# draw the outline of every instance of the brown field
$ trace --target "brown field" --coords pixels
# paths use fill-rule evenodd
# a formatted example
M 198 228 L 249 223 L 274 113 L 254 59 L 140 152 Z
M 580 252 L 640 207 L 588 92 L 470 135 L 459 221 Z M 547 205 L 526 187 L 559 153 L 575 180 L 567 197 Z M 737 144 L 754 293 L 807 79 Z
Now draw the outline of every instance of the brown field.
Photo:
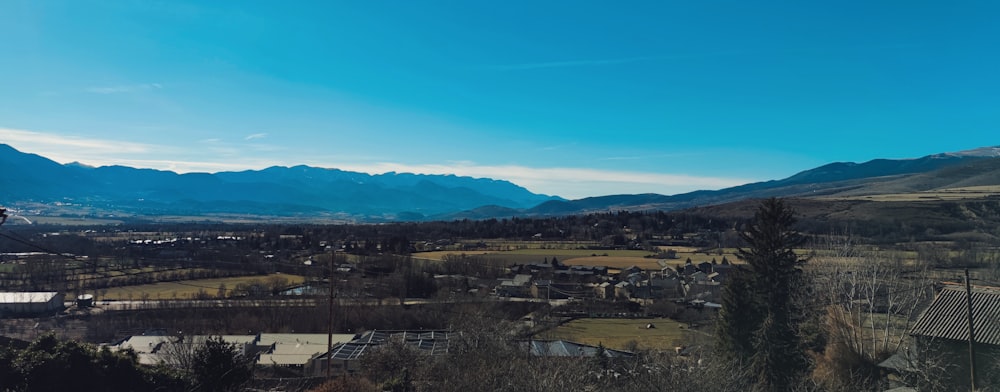
M 721 256 L 718 252 L 698 253 L 696 248 L 688 247 L 662 247 L 663 250 L 669 249 L 677 251 L 676 258 L 664 260 L 655 258 L 653 253 L 642 250 L 608 250 L 574 249 L 531 248 L 506 251 L 443 251 L 421 252 L 413 254 L 413 258 L 418 260 L 441 261 L 448 255 L 465 255 L 471 257 L 476 257 L 502 260 L 509 264 L 520 264 L 545 262 L 554 257 L 564 264 L 569 265 L 604 266 L 615 268 L 626 268 L 634 265 L 647 270 L 657 270 L 662 268 L 661 262 L 671 266 L 683 265 L 689 257 L 693 263 L 710 262 L 713 258 L 720 263 L 723 257 L 734 263 L 738 262 L 735 253 L 735 249 L 723 249 Z
M 289 286 L 299 285 L 305 281 L 305 277 L 297 275 L 281 274 L 264 275 L 209 279 L 190 280 L 173 282 L 163 282 L 151 284 L 110 288 L 99 296 L 99 300 L 138 300 L 143 299 L 144 295 L 148 295 L 147 299 L 155 300 L 188 299 L 194 298 L 202 290 L 214 297 L 218 291 L 220 284 L 224 284 L 229 291 L 241 284 L 247 284 L 256 280 L 265 284 L 272 278 L 277 277 L 286 279 Z
M 606 347 L 616 349 L 625 349 L 629 342 L 635 341 L 639 349 L 670 350 L 688 340 L 688 335 L 693 333 L 702 334 L 701 332 L 689 330 L 684 325 L 673 320 L 664 318 L 644 319 L 606 319 L 584 318 L 574 320 L 548 331 L 535 335 L 540 339 L 562 339 L 596 346 L 602 344 Z M 652 323 L 656 328 L 647 329 L 646 325 Z
M 505 251 L 443 251 L 421 252 L 411 255 L 415 259 L 441 261 L 448 255 L 466 255 L 472 257 L 483 257 L 504 260 L 510 264 L 538 263 L 547 261 L 554 257 L 566 264 L 566 260 L 583 257 L 602 256 L 610 257 L 642 259 L 646 256 L 653 255 L 649 252 L 640 250 L 607 250 L 530 248 Z
M 980 199 L 992 196 L 1000 195 L 1000 186 L 991 185 L 989 186 L 978 186 L 957 188 L 943 189 L 929 191 L 908 193 L 888 194 L 856 196 L 841 197 L 833 196 L 816 198 L 823 200 L 857 200 L 887 202 L 939 201 L 961 200 L 968 199 Z

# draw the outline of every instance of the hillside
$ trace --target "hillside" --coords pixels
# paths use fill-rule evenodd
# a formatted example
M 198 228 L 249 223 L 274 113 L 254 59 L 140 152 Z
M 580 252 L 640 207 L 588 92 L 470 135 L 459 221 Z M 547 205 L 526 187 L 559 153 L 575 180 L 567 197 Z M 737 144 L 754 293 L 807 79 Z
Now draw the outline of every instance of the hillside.
M 771 197 L 820 198 L 840 199 L 866 195 L 877 195 L 893 193 L 909 193 L 977 186 L 1000 185 L 1000 148 L 991 147 L 954 153 L 943 153 L 915 159 L 894 160 L 878 159 L 863 163 L 833 163 L 798 173 L 785 179 L 754 183 L 713 191 L 698 191 L 670 196 L 653 194 L 631 195 L 613 195 L 575 200 L 549 201 L 523 212 L 528 216 L 566 215 L 621 210 L 639 211 L 648 210 L 676 210 Z

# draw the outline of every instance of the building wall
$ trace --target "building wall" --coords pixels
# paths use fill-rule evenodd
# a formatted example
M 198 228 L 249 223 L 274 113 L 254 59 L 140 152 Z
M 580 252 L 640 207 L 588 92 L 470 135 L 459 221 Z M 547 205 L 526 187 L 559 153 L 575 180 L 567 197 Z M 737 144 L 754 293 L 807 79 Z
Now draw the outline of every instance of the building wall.
M 937 377 L 943 377 L 942 384 L 955 386 L 955 390 L 970 390 L 971 371 L 968 342 L 940 338 L 916 337 L 918 352 L 926 362 L 916 362 L 924 368 L 918 370 L 930 373 Z M 1000 386 L 1000 346 L 981 344 L 975 344 L 977 380 L 977 391 L 986 386 Z M 935 368 L 940 370 L 935 374 Z

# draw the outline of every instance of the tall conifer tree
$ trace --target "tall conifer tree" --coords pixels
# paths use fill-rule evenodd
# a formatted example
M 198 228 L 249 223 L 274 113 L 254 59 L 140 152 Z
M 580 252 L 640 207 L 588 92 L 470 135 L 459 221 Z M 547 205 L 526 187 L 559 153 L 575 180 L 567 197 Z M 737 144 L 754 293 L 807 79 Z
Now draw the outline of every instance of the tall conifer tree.
M 718 327 L 718 347 L 722 356 L 748 366 L 756 391 L 788 391 L 809 367 L 797 331 L 797 324 L 801 310 L 796 297 L 803 281 L 801 267 L 805 262 L 793 250 L 804 242 L 804 237 L 792 229 L 795 222 L 794 212 L 782 199 L 772 198 L 761 202 L 752 221 L 740 235 L 747 248 L 738 248 L 737 256 L 747 264 L 729 280 L 723 291 L 723 304 Z

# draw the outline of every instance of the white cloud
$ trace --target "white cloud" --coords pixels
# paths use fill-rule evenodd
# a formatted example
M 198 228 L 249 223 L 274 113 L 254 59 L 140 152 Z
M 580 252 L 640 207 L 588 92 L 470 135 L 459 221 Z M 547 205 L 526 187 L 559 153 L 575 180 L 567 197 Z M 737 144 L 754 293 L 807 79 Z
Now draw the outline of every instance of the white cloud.
M 91 87 L 86 89 L 87 92 L 98 94 L 110 94 L 129 93 L 154 89 L 161 89 L 162 85 L 158 83 L 146 83 L 142 84 L 109 86 Z
M 719 189 L 748 183 L 755 180 L 747 179 L 585 168 L 555 167 L 531 167 L 519 165 L 481 165 L 470 161 L 447 162 L 439 164 L 412 164 L 393 162 L 356 163 L 371 157 L 356 156 L 354 162 L 331 162 L 321 159 L 260 153 L 258 149 L 220 144 L 218 139 L 204 139 L 198 143 L 181 148 L 92 138 L 85 138 L 14 129 L 0 128 L 0 142 L 7 143 L 24 152 L 34 153 L 62 163 L 76 161 L 95 166 L 118 165 L 174 171 L 179 173 L 257 170 L 272 166 L 293 166 L 299 164 L 376 174 L 393 171 L 426 174 L 454 175 L 506 180 L 535 192 L 575 199 L 584 197 L 617 194 L 657 193 L 669 195 L 704 189 Z
M 408 172 L 426 174 L 452 174 L 462 176 L 481 177 L 507 180 L 535 192 L 572 198 L 618 194 L 657 193 L 669 195 L 704 189 L 718 189 L 740 185 L 755 181 L 750 179 L 695 176 L 691 175 L 655 173 L 581 168 L 537 168 L 515 165 L 488 166 L 463 162 L 446 165 L 412 165 L 397 163 L 380 163 L 363 165 L 351 164 L 333 165 L 339 169 L 371 173 L 400 172 Z
M 258 139 L 261 139 L 266 137 L 269 135 L 266 133 L 257 133 L 246 136 L 244 139 L 247 141 Z
M 214 173 L 224 171 L 260 170 L 272 166 L 279 166 L 286 165 L 282 162 L 266 160 L 247 160 L 220 162 L 211 161 L 155 159 L 118 159 L 111 161 L 98 161 L 95 166 L 117 165 L 121 165 L 139 168 L 153 168 L 159 170 L 167 170 L 179 173 Z
M 0 140 L 15 146 L 23 151 L 43 155 L 53 159 L 50 154 L 64 155 L 69 154 L 137 154 L 146 153 L 153 149 L 152 145 L 95 138 L 88 138 L 5 128 L 0 128 Z

